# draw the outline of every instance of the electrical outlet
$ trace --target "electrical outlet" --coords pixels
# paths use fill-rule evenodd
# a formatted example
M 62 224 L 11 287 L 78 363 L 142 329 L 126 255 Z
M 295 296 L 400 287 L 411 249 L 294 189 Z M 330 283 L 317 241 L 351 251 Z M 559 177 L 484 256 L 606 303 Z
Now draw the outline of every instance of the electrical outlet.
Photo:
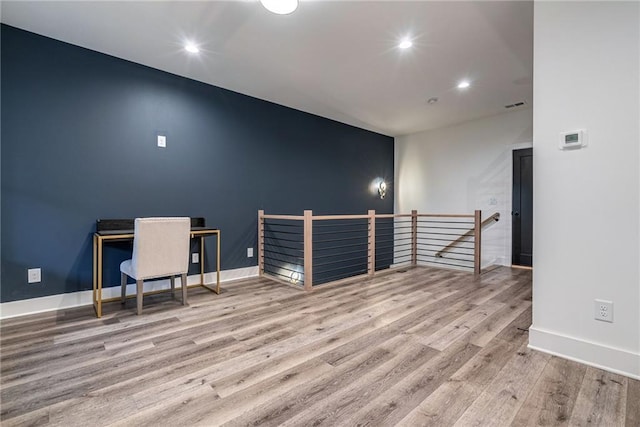
M 160 135 L 158 135 L 157 138 L 157 146 L 162 148 L 166 148 L 166 136 Z
M 192 253 L 192 263 L 194 264 L 198 264 L 199 262 L 199 254 L 197 251 L 196 253 Z
M 253 256 L 253 248 L 251 247 L 249 248 L 247 248 L 247 256 L 248 258 L 252 258 Z
M 613 323 L 613 302 L 609 301 L 596 299 L 594 302 L 594 311 L 595 309 L 594 316 L 597 321 L 598 320 Z
M 28 269 L 28 283 L 37 283 L 41 282 L 41 269 L 39 268 L 34 268 L 32 269 Z

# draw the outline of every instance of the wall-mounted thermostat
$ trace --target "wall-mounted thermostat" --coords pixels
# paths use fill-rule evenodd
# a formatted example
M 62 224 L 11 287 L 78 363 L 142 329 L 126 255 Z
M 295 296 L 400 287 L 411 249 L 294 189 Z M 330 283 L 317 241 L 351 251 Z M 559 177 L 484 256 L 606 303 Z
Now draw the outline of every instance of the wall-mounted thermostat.
M 560 138 L 559 149 L 574 149 L 584 147 L 587 145 L 586 136 L 586 130 L 579 130 L 568 132 L 564 132 L 560 134 Z

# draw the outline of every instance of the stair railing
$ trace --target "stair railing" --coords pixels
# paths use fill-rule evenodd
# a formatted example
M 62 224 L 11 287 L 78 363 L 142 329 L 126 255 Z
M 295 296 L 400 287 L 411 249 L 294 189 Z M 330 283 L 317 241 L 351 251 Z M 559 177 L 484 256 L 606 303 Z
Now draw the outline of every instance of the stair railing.
M 313 215 L 312 210 L 305 210 L 303 215 L 267 215 L 261 209 L 258 213 L 258 260 L 259 274 L 288 284 L 301 285 L 308 291 L 316 285 L 363 277 L 372 277 L 376 274 L 401 268 L 429 265 L 472 270 L 477 277 L 481 272 L 481 239 L 483 227 L 499 220 L 500 214 L 496 213 L 481 222 L 481 211 L 477 210 L 472 214 L 420 214 L 414 210 L 409 214 L 376 214 L 373 209 L 364 215 Z

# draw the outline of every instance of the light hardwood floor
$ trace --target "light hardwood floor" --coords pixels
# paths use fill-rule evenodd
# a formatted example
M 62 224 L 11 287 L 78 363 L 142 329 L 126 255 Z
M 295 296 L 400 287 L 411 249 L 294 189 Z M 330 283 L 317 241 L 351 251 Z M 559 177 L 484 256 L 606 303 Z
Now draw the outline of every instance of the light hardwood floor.
M 531 321 L 531 271 L 497 268 L 483 274 L 478 282 L 468 273 L 436 269 L 419 268 L 346 285 L 320 288 L 310 294 L 264 279 L 252 279 L 225 285 L 221 296 L 199 289 L 190 290 L 189 307 L 183 307 L 167 293 L 146 298 L 143 316 L 135 316 L 135 301 L 130 299 L 124 309 L 117 303 L 105 304 L 103 319 L 96 319 L 90 307 L 3 320 L 1 327 L 1 426 L 28 425 L 92 426 L 286 425 L 291 426 L 342 425 L 462 426 L 557 425 L 640 426 L 640 382 L 527 349 L 528 331 Z

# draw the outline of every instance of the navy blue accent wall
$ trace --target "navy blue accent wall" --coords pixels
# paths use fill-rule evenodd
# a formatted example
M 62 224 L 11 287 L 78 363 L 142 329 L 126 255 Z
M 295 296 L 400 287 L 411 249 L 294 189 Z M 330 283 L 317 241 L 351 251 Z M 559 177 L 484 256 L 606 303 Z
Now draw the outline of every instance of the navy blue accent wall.
M 280 214 L 301 214 L 305 208 L 321 214 L 366 213 L 369 208 L 388 214 L 393 211 L 393 138 L 118 59 L 3 25 L 1 31 L 1 250 L 1 302 L 92 289 L 92 236 L 97 218 L 131 218 L 139 216 L 205 216 L 207 224 L 222 229 L 222 270 L 256 265 L 256 258 L 246 258 L 246 247 L 256 247 L 257 209 Z M 105 284 L 119 283 L 118 263 L 130 254 L 127 244 L 110 247 L 106 252 Z M 390 184 L 385 200 L 377 199 L 368 192 L 369 181 L 381 175 Z M 27 285 L 27 268 L 42 267 L 42 283 Z M 156 134 L 167 135 L 167 148 L 156 147 Z M 214 265 L 211 250 L 206 264 Z

